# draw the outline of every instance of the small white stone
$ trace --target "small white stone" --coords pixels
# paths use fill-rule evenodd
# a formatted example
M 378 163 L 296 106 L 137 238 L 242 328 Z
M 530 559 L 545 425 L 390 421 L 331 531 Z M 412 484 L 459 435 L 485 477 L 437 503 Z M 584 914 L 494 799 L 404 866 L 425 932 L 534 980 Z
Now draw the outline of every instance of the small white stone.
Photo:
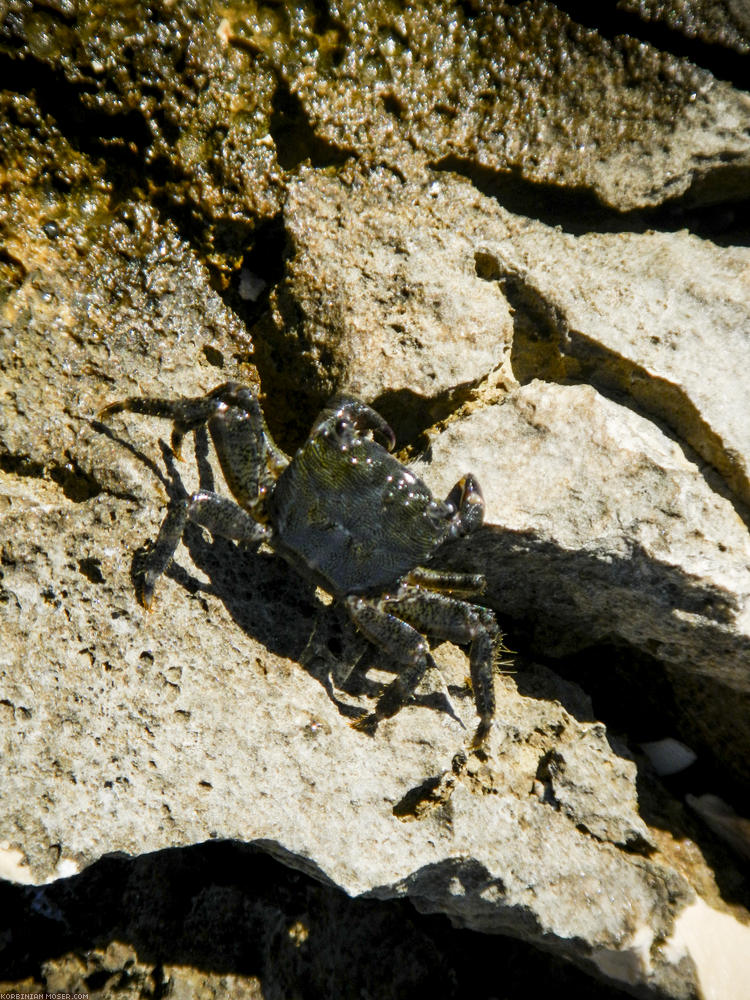
M 240 272 L 239 285 L 239 294 L 242 299 L 256 302 L 266 285 L 265 281 L 257 275 L 244 267 Z
M 649 759 L 656 772 L 661 776 L 667 776 L 679 773 L 693 764 L 697 758 L 695 752 L 686 745 L 671 737 L 656 741 L 641 743 L 641 748 Z

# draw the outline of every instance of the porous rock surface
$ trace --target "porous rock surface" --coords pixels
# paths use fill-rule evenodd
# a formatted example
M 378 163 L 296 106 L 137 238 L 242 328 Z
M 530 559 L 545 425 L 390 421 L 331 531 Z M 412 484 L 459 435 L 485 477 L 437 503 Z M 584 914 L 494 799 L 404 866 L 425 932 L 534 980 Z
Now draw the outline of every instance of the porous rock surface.
M 502 205 L 503 176 L 580 188 L 623 210 L 686 194 L 683 205 L 747 198 L 748 96 L 683 58 L 581 25 L 552 4 L 498 5 L 493 17 L 471 4 L 397 13 L 367 6 L 219 9 L 208 3 L 129 5 L 113 17 L 15 0 L 2 11 L 1 57 L 38 86 L 3 92 L 2 254 L 0 258 L 0 706 L 0 856 L 9 921 L 1 940 L 12 984 L 134 995 L 289 995 L 304 978 L 299 959 L 313 919 L 253 893 L 242 850 L 270 856 L 330 888 L 375 901 L 403 900 L 478 932 L 511 935 L 577 964 L 609 995 L 741 998 L 748 979 L 747 887 L 724 847 L 654 776 L 637 750 L 644 715 L 694 747 L 736 806 L 750 783 L 750 544 L 748 540 L 748 239 L 721 248 L 701 234 L 619 227 L 612 214 L 583 234 L 591 215 L 556 209 L 559 227 L 533 187 Z M 348 389 L 377 404 L 394 423 L 418 473 L 442 496 L 468 470 L 485 489 L 487 527 L 441 556 L 447 563 L 487 574 L 487 595 L 520 653 L 496 676 L 497 721 L 483 750 L 470 746 L 476 721 L 465 652 L 445 643 L 413 701 L 369 737 L 347 725 L 393 677 L 386 657 L 365 655 L 343 691 L 336 681 L 362 649 L 327 602 L 279 559 L 188 530 L 148 615 L 135 601 L 133 581 L 170 497 L 199 486 L 223 489 L 204 434 L 187 443 L 181 465 L 169 453 L 165 423 L 127 413 L 102 424 L 98 408 L 127 394 L 199 394 L 230 378 L 260 387 L 272 429 L 291 449 L 329 390 Z M 134 919 L 91 926 L 74 912 L 101 877 L 103 894 L 128 881 Z M 229 854 L 186 903 L 197 846 L 212 839 Z M 282 961 L 282 976 L 254 975 L 242 937 L 261 934 Z M 142 900 L 147 880 L 170 882 L 165 908 Z M 596 663 L 595 703 L 561 672 L 587 677 Z M 635 708 L 606 725 L 598 707 L 620 699 Z M 76 129 L 88 115 L 100 139 L 83 142 Z M 188 906 L 177 942 L 163 931 Z M 58 950 L 44 954 L 38 942 L 53 929 Z M 123 851 L 135 868 L 118 868 L 110 853 Z M 185 874 L 168 881 L 177 848 Z
M 485 282 L 476 272 L 473 242 L 459 226 L 449 229 L 441 215 L 440 183 L 425 191 L 424 185 L 404 185 L 387 170 L 375 174 L 372 183 L 362 185 L 357 177 L 350 185 L 312 171 L 302 171 L 289 190 L 287 229 L 292 252 L 284 280 L 270 297 L 275 339 L 309 366 L 310 374 L 323 397 L 342 387 L 358 397 L 373 400 L 382 395 L 403 393 L 432 402 L 482 381 L 493 371 L 512 379 L 509 362 L 513 328 L 509 305 L 498 284 Z

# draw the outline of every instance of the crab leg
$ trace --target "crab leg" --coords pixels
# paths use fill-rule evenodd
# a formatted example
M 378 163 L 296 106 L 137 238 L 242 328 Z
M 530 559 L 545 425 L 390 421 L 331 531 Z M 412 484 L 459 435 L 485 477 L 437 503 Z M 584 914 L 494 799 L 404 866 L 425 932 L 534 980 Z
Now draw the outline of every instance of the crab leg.
M 183 439 L 186 433 L 206 424 L 211 434 L 226 482 L 239 504 L 247 510 L 260 511 L 264 498 L 288 463 L 288 458 L 273 441 L 267 428 L 257 396 L 251 389 L 238 383 L 228 382 L 217 387 L 205 396 L 176 399 L 132 397 L 108 405 L 99 413 L 102 418 L 126 411 L 171 419 L 173 423 L 171 442 L 173 452 L 179 458 Z
M 480 725 L 477 735 L 477 740 L 488 731 L 495 711 L 494 672 L 493 668 L 495 643 L 502 638 L 494 613 L 488 608 L 459 601 L 447 595 L 417 589 L 407 590 L 403 594 L 384 600 L 384 606 L 395 615 L 430 635 L 460 643 L 470 642 L 470 667 L 472 684 Z
M 161 526 L 156 540 L 147 558 L 147 566 L 141 577 L 138 597 L 145 608 L 151 609 L 156 583 L 167 567 L 181 539 L 189 520 L 208 529 L 212 535 L 252 543 L 258 543 L 269 538 L 272 532 L 270 528 L 257 522 L 244 510 L 234 502 L 209 491 L 196 491 L 189 499 L 182 499 L 171 504 Z
M 428 588 L 433 591 L 462 596 L 479 596 L 486 590 L 486 581 L 484 575 L 436 570 L 424 567 L 417 567 L 409 573 L 406 578 L 406 583 Z
M 414 627 L 378 606 L 359 597 L 353 596 L 346 599 L 347 610 L 358 629 L 375 645 L 382 649 L 403 667 L 401 671 L 379 700 L 374 712 L 355 723 L 355 727 L 366 731 L 375 729 L 378 722 L 393 715 L 415 690 L 428 667 L 434 666 L 427 641 Z
M 109 404 L 100 411 L 99 418 L 105 418 L 125 411 L 171 419 L 173 423 L 171 445 L 175 455 L 179 458 L 184 435 L 208 421 L 222 402 L 236 401 L 237 395 L 243 388 L 240 384 L 230 382 L 222 384 L 204 396 L 173 399 L 134 396 Z M 248 390 L 244 390 L 247 394 L 252 395 Z
M 209 423 L 229 408 L 240 413 L 252 428 L 258 460 L 265 459 L 272 468 L 283 468 L 289 460 L 273 441 L 267 428 L 257 396 L 251 389 L 238 383 L 228 382 L 217 387 L 204 396 L 173 399 L 134 396 L 109 404 L 100 411 L 99 417 L 104 418 L 126 411 L 165 418 L 173 421 L 171 444 L 173 452 L 179 459 L 183 439 L 186 434 L 204 424 Z

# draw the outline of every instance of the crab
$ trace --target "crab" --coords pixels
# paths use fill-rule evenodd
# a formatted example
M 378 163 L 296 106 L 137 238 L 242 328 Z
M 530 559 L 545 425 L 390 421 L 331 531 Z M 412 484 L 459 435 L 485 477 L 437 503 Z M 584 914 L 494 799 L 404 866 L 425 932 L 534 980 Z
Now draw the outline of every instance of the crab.
M 248 543 L 265 543 L 306 577 L 343 604 L 356 629 L 388 656 L 399 672 L 372 710 L 354 724 L 372 734 L 381 720 L 391 716 L 410 698 L 428 668 L 435 666 L 426 636 L 468 644 L 471 680 L 479 721 L 474 743 L 484 740 L 494 716 L 494 659 L 502 638 L 493 611 L 469 600 L 483 593 L 486 583 L 482 575 L 439 571 L 427 565 L 446 541 L 475 532 L 483 523 L 484 505 L 478 482 L 470 473 L 461 478 L 443 501 L 434 498 L 426 484 L 392 455 L 396 437 L 384 418 L 367 404 L 347 395 L 336 395 L 320 413 L 306 441 L 291 459 L 273 442 L 255 391 L 230 381 L 203 396 L 172 399 L 133 396 L 104 407 L 101 418 L 128 411 L 172 420 L 171 448 L 179 459 L 184 435 L 205 425 L 210 433 L 226 484 L 235 500 L 204 489 L 170 503 L 138 585 L 141 604 L 150 609 L 158 579 L 166 569 L 189 521 L 200 525 L 213 535 Z

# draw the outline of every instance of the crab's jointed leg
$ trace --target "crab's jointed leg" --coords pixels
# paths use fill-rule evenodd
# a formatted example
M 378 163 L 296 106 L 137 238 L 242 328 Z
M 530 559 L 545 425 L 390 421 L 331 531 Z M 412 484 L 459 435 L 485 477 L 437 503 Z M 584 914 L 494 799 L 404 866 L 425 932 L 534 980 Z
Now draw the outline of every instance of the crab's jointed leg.
M 259 543 L 270 538 L 272 532 L 268 526 L 259 523 L 236 503 L 209 491 L 199 490 L 188 499 L 184 498 L 171 503 L 156 540 L 147 558 L 147 566 L 141 576 L 138 597 L 146 609 L 151 608 L 156 583 L 167 567 L 181 539 L 188 521 L 198 524 L 208 529 L 212 535 L 250 543 Z
M 359 728 L 372 729 L 380 719 L 391 716 L 414 691 L 428 666 L 433 665 L 427 642 L 421 633 L 462 643 L 470 643 L 470 667 L 473 692 L 480 721 L 474 740 L 475 745 L 481 742 L 489 731 L 495 710 L 494 671 L 495 651 L 502 638 L 494 613 L 488 608 L 467 603 L 447 595 L 408 586 L 400 593 L 370 602 L 354 596 L 347 599 L 347 609 L 358 628 L 376 645 L 383 649 L 406 667 L 381 698 L 373 714 L 360 721 Z
M 101 418 L 126 411 L 170 419 L 173 423 L 171 446 L 177 457 L 185 434 L 206 424 L 212 437 L 225 480 L 237 503 L 203 490 L 171 503 L 149 556 L 141 580 L 139 598 L 146 608 L 151 606 L 155 584 L 168 565 L 189 521 L 201 524 L 214 535 L 250 542 L 259 542 L 271 537 L 272 531 L 266 524 L 265 496 L 288 463 L 288 458 L 274 443 L 267 428 L 256 394 L 248 387 L 230 382 L 219 386 L 204 396 L 175 399 L 132 397 L 108 405 L 100 413 Z
M 401 706 L 415 690 L 428 667 L 434 666 L 427 641 L 416 629 L 395 615 L 383 610 L 376 601 L 371 603 L 361 597 L 351 596 L 346 599 L 347 610 L 356 626 L 372 643 L 386 652 L 403 668 L 381 697 L 374 712 L 355 723 L 355 728 L 373 731 L 379 721 L 394 715 Z
M 417 629 L 437 638 L 448 639 L 459 644 L 470 643 L 470 667 L 472 686 L 480 723 L 478 738 L 489 730 L 495 710 L 494 671 L 495 648 L 502 638 L 494 613 L 488 608 L 458 600 L 448 595 L 415 588 L 407 588 L 404 592 L 384 600 L 384 607 Z
M 179 459 L 183 438 L 187 433 L 205 424 L 211 433 L 224 476 L 231 491 L 243 507 L 250 508 L 264 495 L 288 462 L 288 458 L 273 441 L 266 425 L 257 396 L 250 388 L 230 382 L 219 386 L 204 396 L 175 399 L 141 397 L 135 396 L 107 405 L 100 413 L 101 419 L 125 411 L 166 418 L 174 421 L 170 445 Z
M 174 399 L 134 396 L 109 404 L 100 411 L 99 418 L 105 418 L 125 411 L 171 419 L 173 423 L 171 443 L 175 455 L 179 458 L 183 439 L 185 434 L 206 423 L 215 412 L 223 397 L 234 393 L 242 387 L 235 383 L 224 383 L 206 395 L 198 397 L 186 397 Z
M 439 570 L 422 567 L 417 567 L 408 573 L 405 579 L 405 583 L 428 588 L 432 591 L 449 594 L 461 597 L 478 596 L 486 590 L 486 580 L 483 575 Z

